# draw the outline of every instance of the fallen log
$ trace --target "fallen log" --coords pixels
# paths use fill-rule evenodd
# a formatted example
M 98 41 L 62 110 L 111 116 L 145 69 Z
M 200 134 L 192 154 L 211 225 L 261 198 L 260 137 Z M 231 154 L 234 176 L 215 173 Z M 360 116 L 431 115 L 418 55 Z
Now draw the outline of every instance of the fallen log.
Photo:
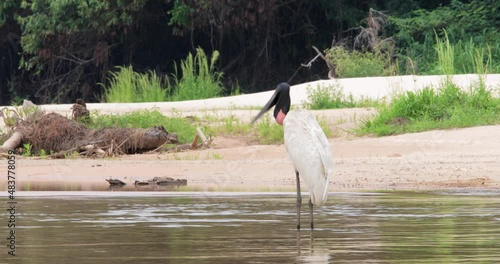
M 36 119 L 31 122 L 23 121 L 15 128 L 14 132 L 4 143 L 0 148 L 0 152 L 6 152 L 10 149 L 14 149 L 20 147 L 24 144 L 31 144 L 31 153 L 38 153 L 43 150 L 47 153 L 53 153 L 47 156 L 53 158 L 65 158 L 75 152 L 81 155 L 103 157 L 118 154 L 124 154 L 141 153 L 155 149 L 163 145 L 170 139 L 176 142 L 177 136 L 169 133 L 161 126 L 145 129 L 123 128 L 108 128 L 96 130 L 88 129 L 77 121 L 68 119 L 56 113 L 40 114 Z

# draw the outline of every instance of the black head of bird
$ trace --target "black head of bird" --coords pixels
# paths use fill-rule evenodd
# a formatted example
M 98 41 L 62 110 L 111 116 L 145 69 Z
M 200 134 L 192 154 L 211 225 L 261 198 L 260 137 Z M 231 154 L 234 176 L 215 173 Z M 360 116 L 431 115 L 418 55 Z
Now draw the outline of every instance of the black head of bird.
M 291 103 L 290 96 L 290 84 L 283 82 L 278 84 L 274 94 L 273 94 L 271 98 L 258 114 L 252 121 L 252 124 L 260 118 L 263 114 L 269 110 L 274 106 L 275 106 L 273 115 L 275 119 L 278 124 L 282 125 L 287 113 L 289 112 Z

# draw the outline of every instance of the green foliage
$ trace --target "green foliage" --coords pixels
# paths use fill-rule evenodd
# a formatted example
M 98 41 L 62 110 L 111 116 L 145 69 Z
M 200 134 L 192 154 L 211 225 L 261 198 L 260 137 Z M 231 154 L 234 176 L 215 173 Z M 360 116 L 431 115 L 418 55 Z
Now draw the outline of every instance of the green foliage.
M 174 32 L 177 34 L 182 35 L 181 32 L 182 32 L 182 28 L 187 28 L 189 25 L 190 20 L 190 16 L 194 13 L 195 10 L 187 5 L 178 0 L 174 0 L 174 6 L 171 10 L 166 13 L 170 15 L 170 21 L 169 19 L 168 25 L 181 27 L 181 29 L 178 29 L 174 27 Z
M 276 83 L 276 76 L 287 76 L 302 62 L 306 61 L 311 54 L 302 49 L 312 43 L 324 47 L 330 44 L 333 36 L 336 44 L 344 45 L 345 50 L 338 48 L 330 58 L 338 68 L 338 77 L 348 77 L 392 75 L 396 69 L 399 74 L 441 74 L 443 70 L 438 60 L 436 47 L 437 39 L 453 50 L 454 73 L 500 73 L 500 21 L 499 17 L 500 1 L 488 0 L 444 0 L 332 1 L 328 0 L 308 1 L 265 1 L 243 0 L 237 5 L 228 4 L 224 1 L 188 0 L 149 1 L 145 0 L 85 0 L 2 0 L 0 4 L 0 60 L 2 64 L 0 78 L 1 94 L 11 94 L 1 98 L 3 104 L 10 104 L 13 97 L 32 98 L 38 103 L 68 103 L 79 97 L 92 101 L 97 88 L 96 83 L 105 83 L 108 70 L 116 65 L 137 65 L 142 68 L 157 68 L 163 71 L 172 71 L 168 62 L 198 45 L 210 46 L 225 55 L 220 58 L 227 83 L 240 83 L 245 92 L 255 92 Z M 172 85 L 169 91 L 173 100 L 186 100 L 199 92 L 182 92 Z M 295 82 L 305 82 L 318 71 L 297 75 Z M 205 89 L 206 85 L 187 80 L 183 88 L 196 87 Z M 177 64 L 179 83 L 183 75 L 181 64 Z M 390 23 L 386 23 L 387 14 L 391 14 Z M 373 7 L 384 12 L 376 12 Z M 217 81 L 220 75 L 212 79 Z
M 222 130 L 224 134 L 237 135 L 244 135 L 248 133 L 251 127 L 247 124 L 236 118 L 232 115 L 229 116 L 223 119 L 223 125 Z
M 103 101 L 110 103 L 127 102 L 160 102 L 165 100 L 167 91 L 162 88 L 162 80 L 157 76 L 155 72 L 150 71 L 145 74 L 134 72 L 131 66 L 128 67 L 117 67 L 121 70 L 117 72 L 112 72 L 109 81 L 109 87 L 105 88 Z
M 164 115 L 156 109 L 151 110 L 145 110 L 132 112 L 120 115 L 104 115 L 96 114 L 92 117 L 93 123 L 87 125 L 91 128 L 96 129 L 112 127 L 119 128 L 149 128 L 160 125 L 164 127 L 168 132 L 177 134 L 180 142 L 191 142 L 196 132 L 196 127 L 191 124 L 186 118 L 176 116 L 168 117 Z
M 341 78 L 363 77 L 378 76 L 386 76 L 391 75 L 393 70 L 388 57 L 380 52 L 362 52 L 354 50 L 350 52 L 341 46 L 337 46 L 327 50 L 327 59 L 335 65 L 336 69 L 336 75 Z
M 445 31 L 445 36 L 444 40 L 439 39 L 436 35 L 436 43 L 435 48 L 437 52 L 438 62 L 438 70 L 444 75 L 451 75 L 455 74 L 454 52 L 454 48 L 450 43 Z
M 0 27 L 4 25 L 6 21 L 9 16 L 12 16 L 13 12 L 11 11 L 19 8 L 19 1 L 13 0 L 2 0 L 2 2 L 0 2 Z
M 396 96 L 391 100 L 390 104 L 381 108 L 378 115 L 372 120 L 367 120 L 362 126 L 360 130 L 361 134 L 372 133 L 379 136 L 409 132 L 416 132 L 426 130 L 443 128 L 462 127 L 478 125 L 496 124 L 500 123 L 500 98 L 493 97 L 492 92 L 485 88 L 484 83 L 480 83 L 466 91 L 464 91 L 449 81 L 446 81 L 443 86 L 436 90 L 428 87 L 416 92 L 407 92 Z
M 474 73 L 478 69 L 479 55 L 482 54 L 482 65 L 491 65 L 495 67 L 481 68 L 490 72 L 500 72 L 500 45 L 498 41 L 500 37 L 498 13 L 500 6 L 500 1 L 491 1 L 475 0 L 465 3 L 456 0 L 452 0 L 450 5 L 445 5 L 431 10 L 419 9 L 404 17 L 390 17 L 395 29 L 395 38 L 397 42 L 400 73 L 405 74 L 411 73 L 426 74 L 442 74 L 444 70 L 441 66 L 444 61 L 438 61 L 435 53 L 446 55 L 438 60 L 446 59 L 448 64 L 447 71 L 451 71 L 450 61 L 453 57 L 454 73 Z M 449 52 L 448 55 L 442 52 Z
M 23 151 L 22 156 L 27 157 L 33 156 L 32 155 L 32 151 L 31 153 L 32 145 L 28 143 L 24 144 L 23 145 Z
M 220 80 L 222 77 L 223 73 L 216 71 L 215 65 L 219 57 L 219 51 L 213 51 L 210 61 L 202 48 L 197 48 L 195 57 L 190 52 L 186 59 L 180 62 L 180 69 L 182 74 L 182 78 L 179 78 L 178 66 L 176 64 L 174 77 L 175 81 L 175 87 L 173 93 L 169 96 L 169 100 L 173 101 L 177 101 L 201 99 L 211 98 L 220 96 L 222 89 L 222 84 Z
M 276 124 L 268 115 L 264 115 L 261 119 L 257 124 L 257 137 L 260 143 L 267 144 L 278 144 L 276 143 L 282 144 L 284 140 L 284 131 L 283 126 Z M 331 130 L 328 125 L 324 118 L 316 118 L 319 124 L 327 137 L 331 136 Z
M 283 126 L 279 125 L 278 126 L 275 122 L 271 122 L 271 121 L 268 115 L 264 115 L 261 119 L 257 124 L 257 130 L 258 134 L 257 135 L 260 142 L 265 144 L 278 143 L 282 143 L 284 139 L 284 133 Z
M 47 156 L 47 154 L 45 150 L 43 149 L 42 148 L 39 152 L 39 156 L 43 158 L 46 158 Z
M 269 116 L 265 116 L 254 126 L 247 122 L 244 122 L 237 118 L 232 115 L 222 118 L 216 118 L 208 116 L 203 117 L 204 120 L 210 119 L 215 123 L 210 126 L 209 130 L 213 133 L 218 135 L 235 136 L 250 136 L 257 139 L 259 143 L 264 144 L 283 143 L 283 128 L 270 120 Z
M 84 1 L 76 0 L 55 1 L 51 0 L 22 0 L 21 5 L 24 12 L 17 19 L 23 29 L 22 42 L 22 46 L 25 53 L 33 55 L 22 66 L 29 68 L 36 66 L 55 53 L 53 44 L 62 45 L 67 45 L 71 42 L 60 41 L 63 39 L 56 40 L 55 35 L 66 38 L 80 34 L 87 35 L 94 38 L 98 35 L 102 35 L 123 26 L 133 25 L 134 19 L 134 14 L 140 10 L 145 4 L 147 0 L 135 0 L 129 1 L 113 0 L 109 1 L 91 0 Z M 76 46 L 66 48 L 77 48 Z
M 436 71 L 435 73 L 447 75 L 451 75 L 459 73 L 471 73 L 486 74 L 495 69 L 492 63 L 492 57 L 490 45 L 478 45 L 473 43 L 472 40 L 465 42 L 460 41 L 454 45 L 450 43 L 448 36 L 444 30 L 445 36 L 441 39 L 436 36 L 436 41 L 435 48 L 437 55 L 437 60 Z
M 215 65 L 220 55 L 216 50 L 209 59 L 202 48 L 198 48 L 195 57 L 190 52 L 186 59 L 180 61 L 180 73 L 176 65 L 173 76 L 175 85 L 171 86 L 168 82 L 168 78 L 164 81 L 151 71 L 143 74 L 134 72 L 131 66 L 127 67 L 119 67 L 120 71 L 111 73 L 111 78 L 109 78 L 109 87 L 105 88 L 103 100 L 107 102 L 154 102 L 167 100 L 172 101 L 177 101 L 201 99 L 211 98 L 220 96 L 222 89 L 222 84 L 220 80 L 223 74 L 215 70 Z M 163 90 L 163 86 L 169 87 Z M 168 90 L 172 93 L 167 95 Z
M 316 88 L 313 88 L 309 86 L 307 88 L 307 95 L 308 99 L 306 103 L 305 102 L 305 107 L 312 110 L 329 109 L 343 108 L 366 107 L 376 106 L 379 104 L 377 101 L 369 99 L 364 99 L 356 100 L 351 94 L 347 96 L 344 94 L 342 88 L 337 85 L 322 85 L 318 84 Z

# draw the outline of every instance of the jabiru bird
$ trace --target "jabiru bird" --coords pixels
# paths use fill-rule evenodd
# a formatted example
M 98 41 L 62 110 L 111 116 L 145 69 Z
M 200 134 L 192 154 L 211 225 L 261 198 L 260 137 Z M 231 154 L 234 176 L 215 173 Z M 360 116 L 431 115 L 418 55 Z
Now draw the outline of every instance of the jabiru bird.
M 277 85 L 275 92 L 269 101 L 252 121 L 252 124 L 262 116 L 266 112 L 274 106 L 274 117 L 277 123 L 284 127 L 284 142 L 287 152 L 295 170 L 297 189 L 297 229 L 300 229 L 300 216 L 302 199 L 301 197 L 300 180 L 301 178 L 309 190 L 310 198 L 309 203 L 310 223 L 311 229 L 314 229 L 313 212 L 313 205 L 319 206 L 324 204 L 327 200 L 329 179 L 333 172 L 333 162 L 330 145 L 325 134 L 313 114 L 305 110 L 290 111 L 291 102 L 290 95 L 290 85 L 284 82 Z

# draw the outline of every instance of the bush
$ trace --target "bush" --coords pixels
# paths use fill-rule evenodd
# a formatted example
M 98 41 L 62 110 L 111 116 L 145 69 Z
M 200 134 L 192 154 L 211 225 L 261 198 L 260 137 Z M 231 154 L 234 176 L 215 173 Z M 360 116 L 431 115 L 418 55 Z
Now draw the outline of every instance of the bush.
M 309 109 L 314 110 L 327 109 L 344 108 L 355 107 L 355 103 L 352 96 L 348 97 L 344 95 L 341 88 L 331 85 L 325 86 L 317 84 L 319 85 L 314 89 L 308 85 L 307 90 L 307 96 L 308 100 L 305 106 Z
M 327 50 L 327 59 L 335 65 L 337 77 L 344 78 L 360 77 L 383 76 L 388 76 L 392 74 L 393 68 L 390 63 L 388 56 L 380 52 L 372 52 L 348 51 L 344 48 L 340 46 L 337 46 Z

